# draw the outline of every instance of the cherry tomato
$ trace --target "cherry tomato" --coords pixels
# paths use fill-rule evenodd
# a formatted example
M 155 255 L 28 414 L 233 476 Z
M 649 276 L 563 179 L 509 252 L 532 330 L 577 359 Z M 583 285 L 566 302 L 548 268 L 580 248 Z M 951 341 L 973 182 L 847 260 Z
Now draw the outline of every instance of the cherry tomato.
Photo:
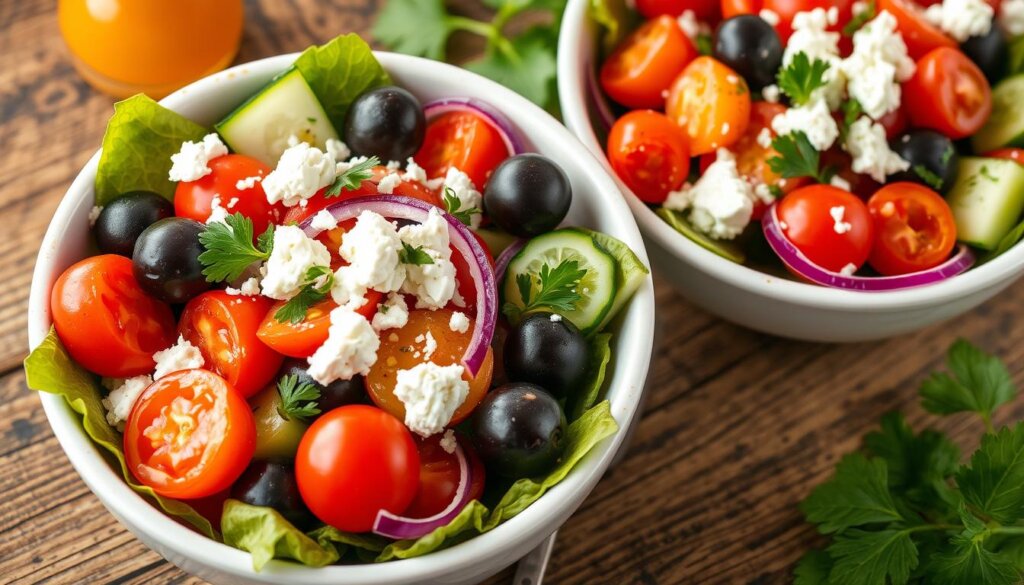
M 978 131 L 988 119 L 992 109 L 991 88 L 983 73 L 973 62 L 957 49 L 941 47 L 930 52 L 918 61 L 915 74 L 904 86 L 904 104 L 912 125 L 936 130 L 955 140 L 967 137 Z
M 452 501 L 458 488 L 460 471 L 456 455 L 445 451 L 440 444 L 441 434 L 426 439 L 415 437 L 420 461 L 419 486 L 415 497 L 403 515 L 412 518 L 428 518 L 443 511 Z M 479 500 L 483 492 L 485 480 L 485 469 L 480 459 L 467 442 L 460 439 L 459 443 L 466 457 L 472 476 L 470 487 L 470 498 Z
M 758 14 L 763 10 L 770 10 L 779 16 L 779 23 L 774 27 L 779 35 L 781 42 L 785 45 L 793 31 L 792 22 L 797 13 L 811 11 L 817 8 L 828 10 L 834 7 L 838 10 L 838 19 L 836 24 L 829 27 L 831 32 L 840 32 L 852 18 L 854 0 L 721 0 L 720 4 L 723 16 L 727 19 L 740 14 Z M 848 38 L 842 37 L 841 44 L 850 45 Z
M 708 0 L 636 0 L 636 10 L 647 18 L 651 19 L 662 15 L 677 17 L 687 10 L 692 11 L 698 20 L 711 23 L 717 22 L 720 15 L 720 7 L 716 2 Z
M 330 313 L 337 305 L 333 300 L 327 299 L 309 308 L 303 321 L 295 324 L 289 321 L 281 322 L 276 319 L 275 314 L 287 302 L 279 301 L 271 306 L 259 326 L 257 333 L 259 340 L 278 353 L 291 357 L 302 358 L 311 356 L 329 337 Z M 371 321 L 384 294 L 370 290 L 366 295 L 367 302 L 356 311 Z
M 411 434 L 400 420 L 378 408 L 364 405 L 348 405 L 331 410 L 317 419 L 306 432 L 300 443 L 295 461 L 296 477 L 302 499 L 313 514 L 327 524 L 343 531 L 357 533 L 371 530 L 376 516 L 382 510 L 401 515 L 413 500 L 419 483 L 420 463 L 416 445 Z
M 247 397 L 254 395 L 273 379 L 283 360 L 283 356 L 271 349 L 258 338 L 257 332 L 273 301 L 265 297 L 230 295 L 220 289 L 204 293 L 194 298 L 186 305 L 179 322 L 179 334 L 199 349 L 205 361 L 205 367 L 224 377 L 242 396 Z
M 944 33 L 926 19 L 920 6 L 912 0 L 878 0 L 877 6 L 878 12 L 887 11 L 893 15 L 897 22 L 897 30 L 902 36 L 907 47 L 909 56 L 915 60 L 919 59 L 934 49 L 941 47 L 955 48 L 958 46 L 955 40 Z
M 278 222 L 284 210 L 282 206 L 269 204 L 260 181 L 251 188 L 238 190 L 236 183 L 249 177 L 266 176 L 271 170 L 268 166 L 257 160 L 247 156 L 236 154 L 229 154 L 212 159 L 208 165 L 212 172 L 196 181 L 178 183 L 174 195 L 175 215 L 204 222 L 208 219 L 212 211 L 212 200 L 218 196 L 221 205 L 230 213 L 238 212 L 252 220 L 255 235 L 262 234 L 269 224 Z
M 322 189 L 307 200 L 305 206 L 298 205 L 288 208 L 280 222 L 285 225 L 297 224 L 314 215 L 321 210 L 340 202 L 350 199 L 378 194 L 375 180 L 365 180 L 356 189 L 343 189 L 338 196 L 326 197 L 325 193 L 327 188 Z
M 748 125 L 751 107 L 750 91 L 745 81 L 730 68 L 710 57 L 702 56 L 690 63 L 673 84 L 666 105 L 666 115 L 681 127 L 689 138 L 690 154 L 694 156 L 714 151 L 718 148 L 732 146 L 744 133 Z
M 917 4 L 923 7 L 927 7 L 932 5 L 941 3 L 943 0 L 916 0 Z M 983 0 L 991 7 L 998 12 L 999 7 L 1002 0 Z
M 662 203 L 670 192 L 679 189 L 688 176 L 690 164 L 690 155 L 686 137 L 677 125 L 663 114 L 650 110 L 637 110 L 628 113 L 616 121 L 610 132 L 607 143 L 607 151 L 609 162 L 621 180 L 642 200 L 649 203 Z
M 476 316 L 476 300 L 477 293 L 476 284 L 469 269 L 468 260 L 452 246 L 451 251 L 451 260 L 456 270 L 455 274 L 457 291 L 464 301 L 465 306 L 461 308 L 451 303 L 448 308 L 464 312 L 470 316 Z M 492 268 L 495 264 L 495 260 L 486 242 L 474 231 L 472 233 L 483 250 Z
M 136 479 L 162 496 L 180 499 L 202 498 L 225 490 L 239 477 L 251 460 L 255 448 L 256 434 L 252 413 L 246 401 L 226 380 L 208 370 L 183 370 L 168 375 L 154 382 L 140 395 L 127 420 L 124 435 L 124 448 L 127 467 Z
M 511 154 L 500 133 L 488 120 L 470 111 L 456 111 L 442 114 L 432 119 L 428 123 L 423 144 L 413 158 L 426 172 L 429 178 L 444 177 L 450 167 L 455 167 L 468 175 L 477 189 L 482 192 L 487 181 L 494 169 Z
M 993 158 L 1011 160 L 1020 164 L 1024 165 L 1024 149 L 1016 148 L 1001 148 L 987 153 L 982 156 Z
M 670 16 L 660 16 L 648 21 L 626 38 L 605 61 L 600 72 L 600 81 L 603 89 L 614 101 L 631 108 L 646 108 L 661 109 L 665 103 L 665 93 L 685 67 L 698 56 L 697 50 L 682 31 L 676 19 Z
M 439 196 L 438 191 L 429 189 L 423 184 L 417 181 L 412 181 L 404 180 L 397 184 L 393 189 L 391 194 L 409 197 L 420 200 L 435 206 L 443 208 L 443 202 Z M 374 183 L 378 183 L 386 176 L 392 172 L 384 166 L 378 166 L 373 168 L 373 178 L 371 179 Z M 402 170 L 397 172 L 401 174 Z
M 863 200 L 848 192 L 828 185 L 811 185 L 789 193 L 778 205 L 777 214 L 787 238 L 813 262 L 826 269 L 837 272 L 852 264 L 860 269 L 870 254 L 873 240 L 873 221 Z
M 878 122 L 885 128 L 887 140 L 891 140 L 903 134 L 909 127 L 909 119 L 904 109 L 901 107 L 886 113 Z
M 387 330 L 382 336 L 376 362 L 365 379 L 367 390 L 374 403 L 402 421 L 405 417 L 405 405 L 393 394 L 398 371 L 411 368 L 422 362 L 429 361 L 442 366 L 460 363 L 472 335 L 473 325 L 472 319 L 468 330 L 464 333 L 452 331 L 449 325 L 452 311 L 444 309 L 436 311 L 422 310 L 410 310 L 408 322 L 404 328 Z M 467 417 L 488 391 L 493 373 L 493 352 L 489 351 L 480 370 L 475 378 L 470 378 L 467 371 L 463 376 L 469 383 L 469 392 L 465 401 L 454 413 L 450 426 L 459 423 Z M 429 333 L 438 345 L 429 357 L 424 355 L 425 345 L 424 337 Z
M 937 266 L 947 260 L 956 243 L 957 231 L 953 214 L 948 204 L 939 194 L 924 186 L 908 182 L 897 182 L 885 186 L 868 200 L 868 209 L 874 221 L 874 242 L 869 260 L 872 267 L 883 275 L 899 275 L 928 269 Z
M 103 376 L 118 378 L 149 374 L 154 367 L 153 353 L 165 349 L 174 343 L 174 317 L 169 306 L 147 295 L 134 278 L 131 259 L 117 255 L 101 255 L 87 258 L 69 267 L 55 282 L 51 293 L 50 306 L 56 331 L 61 341 L 75 361 L 90 371 Z
M 720 5 L 720 9 L 723 19 L 728 19 L 738 15 L 749 14 L 758 14 L 764 6 L 764 0 L 721 0 Z

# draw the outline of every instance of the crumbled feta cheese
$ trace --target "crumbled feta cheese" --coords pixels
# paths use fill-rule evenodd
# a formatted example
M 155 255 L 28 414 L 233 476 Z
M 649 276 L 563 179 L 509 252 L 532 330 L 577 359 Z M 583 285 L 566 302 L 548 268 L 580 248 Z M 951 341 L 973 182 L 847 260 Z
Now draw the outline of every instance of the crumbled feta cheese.
M 836 233 L 841 235 L 849 232 L 852 228 L 852 224 L 844 220 L 846 210 L 845 206 L 839 205 L 841 206 L 830 207 L 830 215 L 834 222 L 833 228 Z
M 775 201 L 776 197 L 770 186 L 762 182 L 753 183 L 753 193 L 755 197 L 755 203 L 760 202 L 769 205 Z
M 843 148 L 852 156 L 851 169 L 857 173 L 870 175 L 876 182 L 883 183 L 888 175 L 909 169 L 910 163 L 891 150 L 887 141 L 885 128 L 880 124 L 862 116 L 850 126 Z
M 826 151 L 833 145 L 840 134 L 838 126 L 830 111 L 828 104 L 820 96 L 808 103 L 798 107 L 789 108 L 783 113 L 776 116 L 771 122 L 772 128 L 778 136 L 786 135 L 798 131 L 803 131 L 815 149 L 822 152 Z
M 346 161 L 341 161 L 337 162 L 336 167 L 336 173 L 340 174 L 361 163 L 365 162 L 369 159 L 364 156 L 358 156 L 349 159 Z
M 450 259 L 451 255 L 447 222 L 436 208 L 431 208 L 427 220 L 421 224 L 405 226 L 397 232 L 403 242 L 414 248 L 420 248 L 430 256 L 433 262 L 429 264 L 417 265 L 405 265 L 406 278 L 401 290 L 417 297 L 416 308 L 438 309 L 446 305 L 453 297 L 456 291 L 455 268 Z
M 320 230 L 324 231 L 331 230 L 337 227 L 338 221 L 328 210 L 322 209 L 315 214 L 311 220 L 310 227 L 316 230 Z
M 168 374 L 181 370 L 201 368 L 205 365 L 205 361 L 199 349 L 179 335 L 176 343 L 168 348 L 157 352 L 152 356 L 156 364 L 153 379 L 158 380 Z
M 260 294 L 260 283 L 258 277 L 251 277 L 243 282 L 239 288 L 226 287 L 225 292 L 230 295 L 237 296 L 256 296 Z
M 830 185 L 834 187 L 848 191 L 851 191 L 851 184 L 847 180 L 842 177 L 838 175 L 834 175 L 830 180 Z
M 356 374 L 365 375 L 376 361 L 380 341 L 369 321 L 363 316 L 346 307 L 342 306 L 331 311 L 328 339 L 308 359 L 308 374 L 323 386 L 338 380 L 351 380 Z
M 254 188 L 257 183 L 263 181 L 263 176 L 257 175 L 244 178 L 237 181 L 235 185 L 236 189 L 240 191 Z
M 199 142 L 186 141 L 182 145 L 179 152 L 171 156 L 172 165 L 168 177 L 170 181 L 185 182 L 197 180 L 213 172 L 208 165 L 209 161 L 217 157 L 228 154 L 228 150 L 216 133 L 209 133 Z
M 450 454 L 454 453 L 457 445 L 457 441 L 453 429 L 447 429 L 440 440 L 439 444 L 445 452 Z
M 778 103 L 781 98 L 781 90 L 776 84 L 772 84 L 765 87 L 761 90 L 762 97 L 766 102 L 773 103 Z
M 429 329 L 425 335 L 423 353 L 424 360 L 430 360 L 438 347 L 438 344 Z
M 774 139 L 774 135 L 771 129 L 767 127 L 763 127 L 757 136 L 756 141 L 759 146 L 765 149 L 767 149 L 771 147 Z
M 120 423 L 127 420 L 135 403 L 140 395 L 152 382 L 152 378 L 148 374 L 125 379 L 122 384 L 110 392 L 101 402 L 107 411 L 106 420 L 112 426 L 116 426 Z
M 265 275 L 262 281 L 262 291 L 265 296 L 280 300 L 288 300 L 298 294 L 305 282 L 306 275 L 310 268 L 317 266 L 329 266 L 331 262 L 330 252 L 321 242 L 307 237 L 300 227 L 292 225 L 278 226 L 275 231 L 273 249 L 265 265 Z
M 897 29 L 896 19 L 888 11 L 882 11 L 853 35 L 854 49 L 851 55 L 842 62 L 842 69 L 847 79 L 847 90 L 850 96 L 858 101 L 866 114 L 876 120 L 899 107 L 901 102 L 901 83 L 913 76 L 915 69 L 914 61 L 908 56 L 906 45 Z
M 464 333 L 468 331 L 470 324 L 468 317 L 462 312 L 457 311 L 452 313 L 449 323 L 449 327 L 451 331 L 459 333 Z
M 711 34 L 711 29 L 709 25 L 698 20 L 694 11 L 690 10 L 684 10 L 678 18 L 678 22 L 681 30 L 692 42 L 696 42 L 697 38 L 702 35 L 707 35 Z
M 392 160 L 387 163 L 386 168 L 389 172 L 394 172 L 398 171 L 401 167 L 401 162 L 394 160 Z
M 751 185 L 739 174 L 733 155 L 727 149 L 718 149 L 716 161 L 709 166 L 702 177 L 693 186 L 685 185 L 683 190 L 670 193 L 664 204 L 667 208 L 682 211 L 690 208 L 689 219 L 696 229 L 716 239 L 733 239 L 741 233 L 751 221 L 753 209 L 753 194 Z
M 408 323 L 409 312 L 408 307 L 403 295 L 394 292 L 389 294 L 386 300 L 378 305 L 377 313 L 373 316 L 372 325 L 374 330 L 379 332 L 384 330 L 404 327 Z
M 382 194 L 392 194 L 394 190 L 402 181 L 401 177 L 396 172 L 391 172 L 380 180 L 377 186 L 378 192 Z
M 103 208 L 102 206 L 93 206 L 90 211 L 88 217 L 89 226 L 94 227 L 99 217 L 102 212 Z
M 554 313 L 552 315 L 551 313 L 549 320 L 554 323 L 562 322 L 563 318 L 560 314 Z
M 320 189 L 330 184 L 336 176 L 336 163 L 330 156 L 304 142 L 299 142 L 284 151 L 275 169 L 263 179 L 262 185 L 268 201 L 273 204 L 280 202 L 289 207 L 297 205 L 311 197 Z
M 1024 0 L 1003 0 L 999 10 L 998 23 L 1001 28 L 1007 36 L 1015 37 L 1024 35 Z
M 335 273 L 335 284 L 331 291 L 333 299 L 341 305 L 352 303 L 361 304 L 368 288 L 387 293 L 398 291 L 406 278 L 406 266 L 400 262 L 400 251 L 404 248 L 394 224 L 375 212 L 364 211 L 358 216 L 355 226 L 343 235 L 339 253 L 350 264 L 340 267 Z
M 940 3 L 931 5 L 924 12 L 925 19 L 959 42 L 962 43 L 971 37 L 987 35 L 991 30 L 995 12 L 991 6 L 983 0 L 944 0 Z
M 230 215 L 225 207 L 222 206 L 219 194 L 215 194 L 211 201 L 211 212 L 205 222 L 206 224 L 219 223 L 226 223 L 226 219 Z
M 477 210 L 470 215 L 470 227 L 474 229 L 478 228 L 481 222 L 482 196 L 466 173 L 454 167 L 449 167 L 443 185 L 446 195 L 449 188 L 459 202 L 459 208 L 451 211 L 464 211 Z
M 425 185 L 427 183 L 428 179 L 425 169 L 415 162 L 412 157 L 407 158 L 406 171 L 402 176 L 403 180 L 413 182 L 418 182 Z
M 769 9 L 762 9 L 759 13 L 760 18 L 772 26 L 777 26 L 780 22 L 780 16 L 775 12 Z
M 852 263 L 848 263 L 840 270 L 840 274 L 844 276 L 851 276 L 855 274 L 858 269 L 856 265 Z
M 788 67 L 799 53 L 804 53 L 812 63 L 818 59 L 830 65 L 823 77 L 825 85 L 814 93 L 814 97 L 824 97 L 830 109 L 838 108 L 843 98 L 845 83 L 845 77 L 842 70 L 839 43 L 841 34 L 827 30 L 832 22 L 832 14 L 821 7 L 810 11 L 797 13 L 793 19 L 793 33 L 786 45 L 783 57 L 783 67 Z
M 328 138 L 325 144 L 326 152 L 335 162 L 344 161 L 351 157 L 351 151 L 347 144 L 340 140 L 332 138 Z
M 408 370 L 401 370 L 397 373 L 394 394 L 405 406 L 405 424 L 412 431 L 424 437 L 428 437 L 442 431 L 451 420 L 452 416 L 468 395 L 470 385 L 462 378 L 464 370 L 461 365 L 440 366 L 431 362 L 423 362 Z

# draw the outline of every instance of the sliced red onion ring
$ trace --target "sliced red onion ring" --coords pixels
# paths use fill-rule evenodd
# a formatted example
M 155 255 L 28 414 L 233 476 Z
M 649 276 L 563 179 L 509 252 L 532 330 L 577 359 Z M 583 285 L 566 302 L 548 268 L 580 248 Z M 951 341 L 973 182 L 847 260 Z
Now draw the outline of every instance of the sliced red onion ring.
M 455 111 L 469 111 L 479 115 L 498 131 L 511 155 L 521 154 L 526 151 L 525 147 L 514 126 L 502 113 L 486 102 L 473 98 L 450 97 L 437 100 L 430 102 L 424 106 L 424 114 L 428 121 L 442 114 Z
M 472 472 L 462 448 L 457 442 L 454 453 L 458 461 L 460 473 L 456 492 L 451 502 L 444 510 L 428 518 L 416 519 L 396 515 L 384 510 L 379 511 L 373 526 L 373 532 L 384 537 L 395 539 L 414 539 L 422 537 L 432 532 L 437 528 L 448 525 L 462 510 L 470 501 L 470 490 L 472 483 Z
M 495 263 L 494 271 L 496 279 L 496 283 L 500 286 L 511 260 L 526 244 L 527 240 L 519 238 L 512 242 L 498 257 Z
M 961 244 L 949 260 L 933 268 L 912 273 L 894 276 L 867 277 L 849 276 L 825 269 L 808 259 L 785 235 L 778 219 L 776 205 L 772 205 L 762 221 L 764 234 L 770 246 L 788 268 L 797 274 L 810 281 L 824 286 L 864 292 L 879 292 L 918 287 L 936 283 L 960 274 L 970 268 L 975 263 L 975 256 L 967 246 Z
M 591 66 L 587 66 L 586 80 L 588 93 L 599 120 L 602 124 L 605 131 L 609 131 L 614 126 L 616 119 L 611 107 L 608 102 L 606 97 L 598 82 L 596 68 Z
M 443 210 L 415 198 L 393 195 L 377 195 L 346 200 L 325 208 L 339 223 L 356 217 L 364 211 L 372 211 L 390 219 L 404 219 L 422 223 L 427 219 L 431 209 L 437 209 L 448 223 L 451 244 L 466 260 L 476 287 L 476 297 L 477 314 L 471 339 L 461 362 L 471 376 L 476 376 L 487 354 L 493 338 L 497 316 L 497 284 L 486 253 L 470 230 L 460 221 Z M 308 237 L 314 237 L 322 231 L 311 227 L 312 217 L 299 224 Z

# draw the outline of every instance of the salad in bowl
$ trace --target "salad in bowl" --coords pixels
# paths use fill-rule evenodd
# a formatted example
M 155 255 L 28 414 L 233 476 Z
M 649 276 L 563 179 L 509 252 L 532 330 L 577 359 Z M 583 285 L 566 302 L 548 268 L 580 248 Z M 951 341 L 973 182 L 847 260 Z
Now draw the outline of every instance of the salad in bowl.
M 526 134 L 480 93 L 418 97 L 425 83 L 412 72 L 422 60 L 374 55 L 362 40 L 350 34 L 300 54 L 242 66 L 178 91 L 164 103 L 204 105 L 227 85 L 233 98 L 194 118 L 140 96 L 117 103 L 99 154 L 72 188 L 79 213 L 59 212 L 41 252 L 31 303 L 52 329 L 45 336 L 33 322 L 33 353 L 25 360 L 29 387 L 45 392 L 44 405 L 72 461 L 111 511 L 170 560 L 210 578 L 310 580 L 348 578 L 355 582 L 416 581 L 444 574 L 470 578 L 495 571 L 554 528 L 548 519 L 513 531 L 506 524 L 570 480 L 611 443 L 617 444 L 636 407 L 647 364 L 618 363 L 619 333 L 632 331 L 639 298 L 651 295 L 642 247 L 573 222 L 589 223 L 576 160 L 567 167 L 533 150 L 536 141 L 549 153 L 559 138 Z M 460 542 L 500 538 L 513 540 L 495 559 L 471 569 L 473 550 L 445 566 L 431 562 L 396 570 L 348 565 L 442 556 Z M 115 465 L 99 471 L 71 453 L 83 445 L 64 435 L 69 416 Z M 145 497 L 144 512 L 99 488 L 120 467 L 122 484 Z M 563 520 L 590 488 L 578 485 L 569 508 L 548 515 Z M 620 370 L 634 377 L 617 392 L 609 390 Z M 60 247 L 89 239 L 96 253 Z M 252 554 L 247 569 L 226 545 Z M 147 503 L 192 529 L 183 533 Z M 304 574 L 298 565 L 327 568 Z M 407 88 L 392 70 L 412 79 Z M 54 403 L 62 397 L 76 414 Z

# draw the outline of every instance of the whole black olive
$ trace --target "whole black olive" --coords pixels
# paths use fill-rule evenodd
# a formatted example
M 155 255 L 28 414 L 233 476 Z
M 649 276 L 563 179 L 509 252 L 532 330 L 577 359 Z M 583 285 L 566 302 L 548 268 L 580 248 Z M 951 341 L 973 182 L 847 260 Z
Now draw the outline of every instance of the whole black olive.
M 393 86 L 388 86 L 368 91 L 360 95 L 352 104 L 346 116 L 343 131 L 344 140 L 355 156 L 376 156 L 384 163 L 391 161 L 404 161 L 416 153 L 424 140 L 426 125 L 425 117 L 419 101 L 405 89 Z
M 510 478 L 535 477 L 551 471 L 559 462 L 565 448 L 566 418 L 557 400 L 538 386 L 524 383 L 510 383 L 491 391 L 475 409 L 472 420 L 473 441 L 481 458 L 490 470 L 499 475 Z
M 198 258 L 203 251 L 198 235 L 205 229 L 204 224 L 190 219 L 171 217 L 159 220 L 144 230 L 137 240 L 132 258 L 135 278 L 147 293 L 168 303 L 183 303 L 211 287 L 202 273 L 203 267 Z
M 777 74 L 782 64 L 783 52 L 782 44 L 774 28 L 759 16 L 753 15 L 739 15 L 726 20 L 720 24 L 716 32 L 713 53 L 715 58 L 731 68 L 744 78 L 753 90 L 759 90 L 775 82 Z
M 910 181 L 923 184 L 941 193 L 948 191 L 956 181 L 959 165 L 959 157 L 955 145 L 949 138 L 938 132 L 930 130 L 914 130 L 894 139 L 891 145 L 892 150 L 910 164 L 909 170 L 892 175 L 891 180 L 900 181 Z
M 121 195 L 103 207 L 93 227 L 98 247 L 102 252 L 132 257 L 136 241 L 143 231 L 157 221 L 174 215 L 174 208 L 171 202 L 158 194 L 147 191 L 133 191 Z
M 293 464 L 286 460 L 254 460 L 236 481 L 231 490 L 231 497 L 250 505 L 269 507 L 274 509 L 295 526 L 301 528 L 308 528 L 315 524 L 316 520 L 306 507 L 301 497 L 295 476 Z
M 507 232 L 522 237 L 531 237 L 554 229 L 566 216 L 572 201 L 572 190 L 568 177 L 560 167 L 548 158 L 537 154 L 522 154 L 507 159 L 496 168 L 488 181 L 483 197 L 485 212 L 492 221 Z
M 536 313 L 527 316 L 508 333 L 503 350 L 504 367 L 509 380 L 515 382 L 529 382 L 540 386 L 557 396 L 565 397 L 582 387 L 587 378 L 589 351 L 589 346 L 585 338 L 574 324 L 558 315 L 547 313 Z

